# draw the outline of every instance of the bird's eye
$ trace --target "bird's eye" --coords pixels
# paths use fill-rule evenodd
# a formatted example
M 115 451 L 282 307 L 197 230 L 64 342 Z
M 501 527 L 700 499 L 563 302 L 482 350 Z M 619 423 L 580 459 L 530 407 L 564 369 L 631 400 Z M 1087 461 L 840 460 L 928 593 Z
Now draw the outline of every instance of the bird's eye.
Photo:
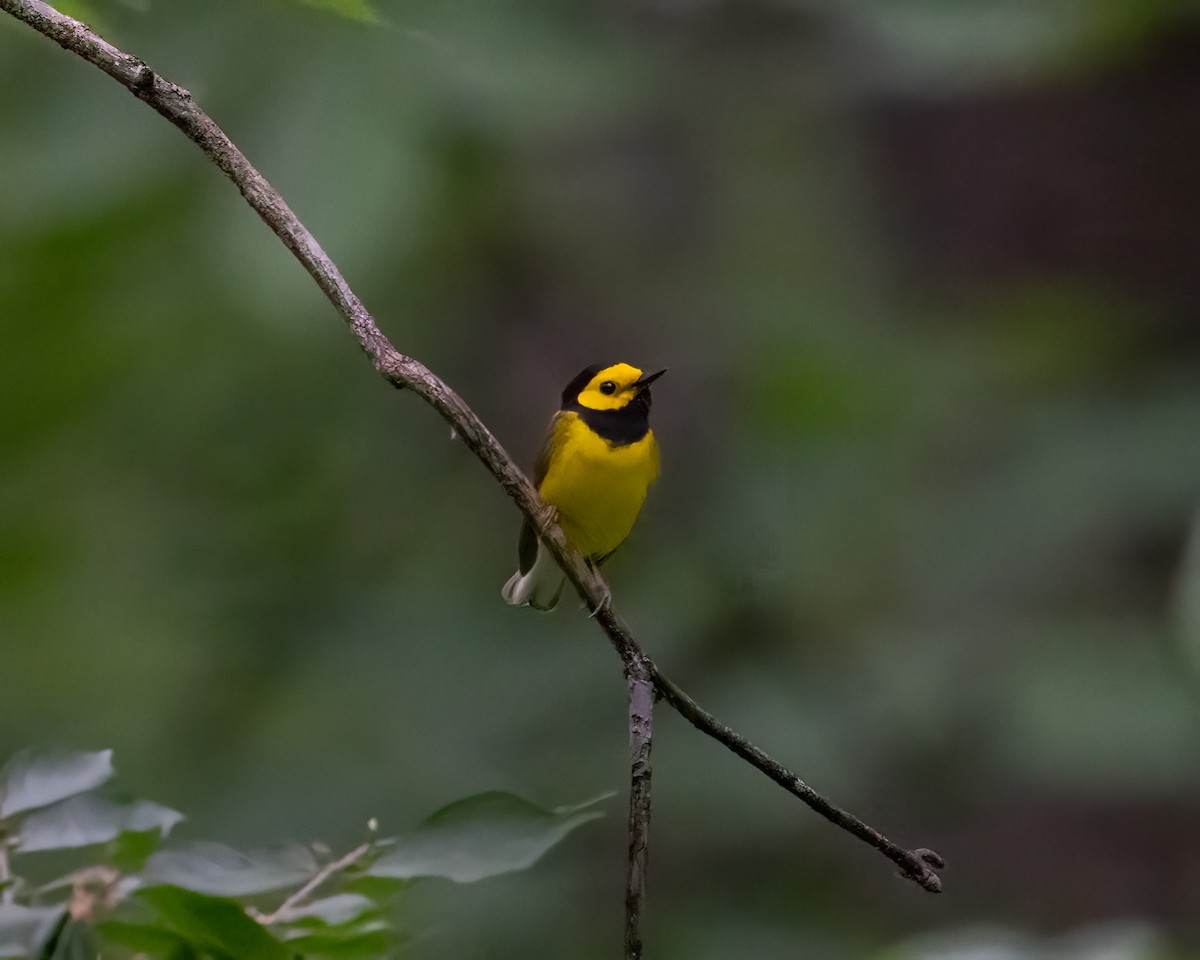
M 617 389 L 616 383 L 612 381 L 604 381 L 599 387 L 600 392 L 607 395 L 611 395 L 615 393 Z

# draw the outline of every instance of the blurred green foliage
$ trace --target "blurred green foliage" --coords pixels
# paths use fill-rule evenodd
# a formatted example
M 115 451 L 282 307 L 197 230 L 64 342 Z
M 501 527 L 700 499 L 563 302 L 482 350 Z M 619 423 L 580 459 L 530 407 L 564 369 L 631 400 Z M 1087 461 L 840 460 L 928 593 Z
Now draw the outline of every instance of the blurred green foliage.
M 86 13 L 112 40 L 190 90 L 288 199 L 399 345 L 445 376 L 519 458 L 530 463 L 562 384 L 589 362 L 670 366 L 655 399 L 664 477 L 610 576 L 620 608 L 665 670 L 736 728 L 899 841 L 936 847 L 949 861 L 944 896 L 929 899 L 664 711 L 659 721 L 647 947 L 654 957 L 1196 956 L 1200 837 L 1194 564 L 1182 562 L 1200 488 L 1200 364 L 1192 224 L 1200 221 L 1197 25 L 1189 2 L 579 2 L 336 5 L 344 14 L 295 2 L 90 3 Z M 515 553 L 517 515 L 439 420 L 374 377 L 316 289 L 193 146 L 114 84 L 18 24 L 0 25 L 0 756 L 30 742 L 117 747 L 134 791 L 190 811 L 179 831 L 244 845 L 296 835 L 348 845 L 345 826 L 386 812 L 385 832 L 457 797 L 497 789 L 536 797 L 594 795 L 625 783 L 624 701 L 617 662 L 583 616 L 507 610 L 497 597 Z M 610 817 L 533 871 L 479 887 L 414 891 L 412 957 L 609 957 L 619 942 L 624 825 Z
M 433 815 L 405 838 L 383 838 L 371 820 L 366 841 L 339 857 L 321 843 L 309 847 L 295 843 L 243 852 L 220 843 L 196 843 L 184 849 L 157 849 L 183 815 L 150 802 L 116 797 L 101 791 L 114 775 L 110 750 L 90 753 L 49 753 L 24 750 L 0 769 L 0 956 L 8 960 L 95 960 L 96 956 L 170 960 L 301 960 L 305 957 L 372 960 L 392 954 L 403 941 L 393 906 L 415 879 L 441 877 L 465 884 L 526 868 L 577 827 L 602 815 L 592 803 L 548 811 L 511 794 L 493 792 L 459 800 Z M 77 849 L 89 861 L 54 880 L 36 879 L 37 859 L 27 855 Z

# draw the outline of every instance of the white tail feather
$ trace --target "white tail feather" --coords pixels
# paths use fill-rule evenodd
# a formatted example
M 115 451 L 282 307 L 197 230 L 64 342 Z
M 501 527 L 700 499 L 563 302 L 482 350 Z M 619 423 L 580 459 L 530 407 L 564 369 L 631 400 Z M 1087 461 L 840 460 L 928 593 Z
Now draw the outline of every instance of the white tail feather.
M 561 570 L 539 541 L 535 562 L 528 572 L 523 575 L 519 570 L 507 581 L 502 590 L 502 597 L 510 605 L 528 605 L 536 609 L 546 611 L 553 609 L 557 604 L 563 588 L 564 576 Z

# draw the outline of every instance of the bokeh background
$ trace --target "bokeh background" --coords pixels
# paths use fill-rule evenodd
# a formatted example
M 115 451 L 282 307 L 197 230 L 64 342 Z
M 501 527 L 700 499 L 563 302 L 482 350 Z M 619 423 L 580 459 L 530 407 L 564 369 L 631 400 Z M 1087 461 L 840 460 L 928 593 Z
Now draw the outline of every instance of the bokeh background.
M 665 472 L 629 545 L 608 569 L 620 609 L 664 669 L 725 720 L 887 834 L 946 856 L 946 894 L 932 898 L 664 708 L 658 719 L 647 948 L 654 959 L 1159 960 L 1200 956 L 1200 546 L 1188 547 L 1200 492 L 1200 13 L 1184 0 L 556 0 L 91 2 L 82 12 L 114 41 L 192 91 L 303 217 L 397 344 L 447 378 L 526 464 L 565 381 L 601 359 L 671 368 L 655 395 Z M 573 835 L 532 871 L 471 886 L 418 885 L 403 904 L 413 958 L 614 957 L 620 946 L 626 735 L 619 661 L 571 602 L 549 617 L 504 607 L 498 591 L 513 566 L 518 514 L 437 417 L 375 376 L 313 284 L 193 145 L 114 83 L 12 20 L 0 17 L 0 757 L 28 744 L 114 749 L 126 787 L 190 813 L 184 835 L 246 844 L 284 838 L 352 842 L 372 815 L 394 833 L 462 795 L 499 787 L 553 806 L 616 790 L 607 818 Z

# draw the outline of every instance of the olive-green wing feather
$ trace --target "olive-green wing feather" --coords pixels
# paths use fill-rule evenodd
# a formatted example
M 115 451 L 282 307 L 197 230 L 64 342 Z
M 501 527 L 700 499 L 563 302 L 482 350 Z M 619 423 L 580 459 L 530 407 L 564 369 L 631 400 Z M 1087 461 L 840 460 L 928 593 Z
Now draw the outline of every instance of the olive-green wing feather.
M 551 422 L 545 439 L 541 448 L 536 462 L 534 476 L 534 485 L 539 489 L 548 471 L 549 465 L 556 448 L 562 441 L 559 428 L 562 421 L 562 412 L 556 413 Z
M 545 477 L 556 446 L 560 441 L 558 428 L 561 412 L 553 418 L 535 464 L 534 479 L 534 486 L 539 489 Z M 539 542 L 536 529 L 530 521 L 526 519 L 521 530 L 518 552 L 520 573 L 527 574 L 536 560 Z

